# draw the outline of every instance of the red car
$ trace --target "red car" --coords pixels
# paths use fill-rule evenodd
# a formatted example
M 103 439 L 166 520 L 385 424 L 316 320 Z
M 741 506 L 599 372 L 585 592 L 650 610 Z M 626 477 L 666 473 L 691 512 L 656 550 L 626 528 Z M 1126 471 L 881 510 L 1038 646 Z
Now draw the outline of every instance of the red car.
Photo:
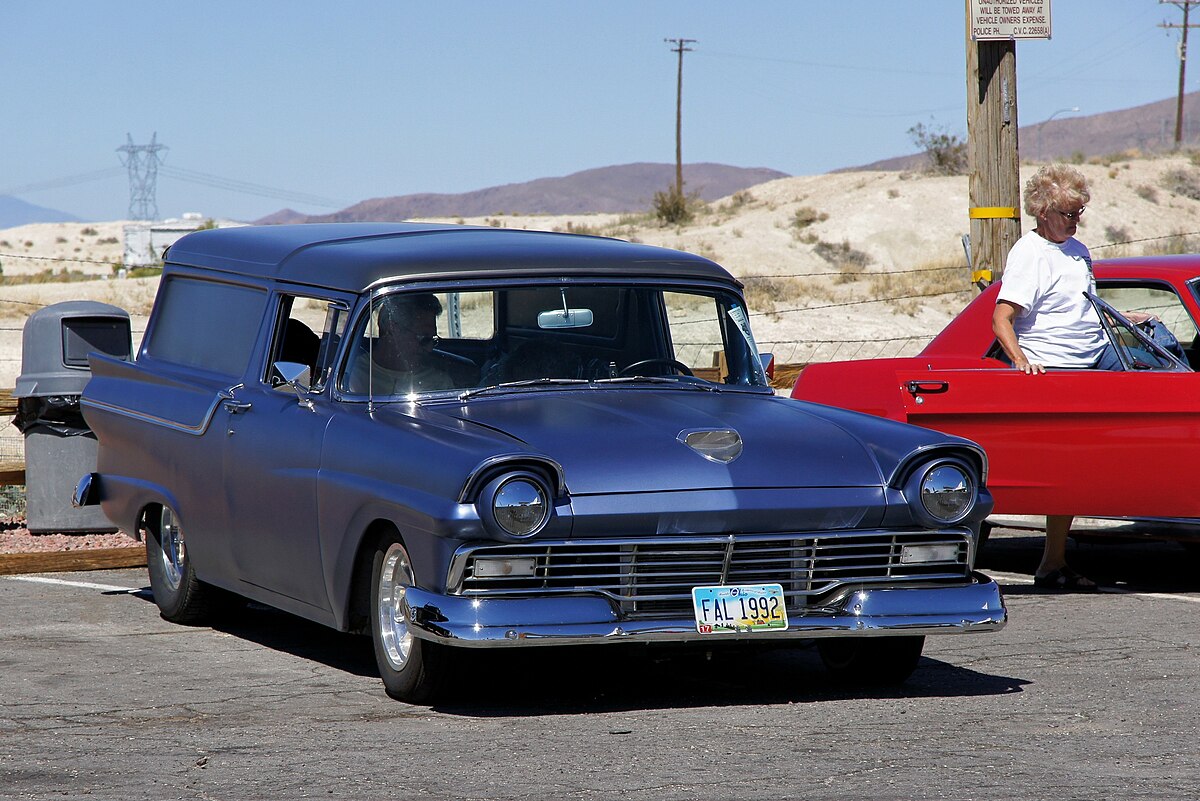
M 810 364 L 800 373 L 791 397 L 866 412 L 969 438 L 984 446 L 990 460 L 989 482 L 997 514 L 1068 514 L 1096 517 L 1200 518 L 1200 495 L 1192 478 L 1200 461 L 1200 377 L 1191 368 L 1200 369 L 1200 255 L 1118 259 L 1095 264 L 1098 297 L 1091 296 L 1124 363 L 1124 371 L 1050 369 L 1043 375 L 1027 375 L 1008 366 L 990 328 L 998 284 L 984 291 L 915 357 Z M 1182 359 L 1161 348 L 1116 310 L 1153 312 L 1170 329 L 1182 347 Z

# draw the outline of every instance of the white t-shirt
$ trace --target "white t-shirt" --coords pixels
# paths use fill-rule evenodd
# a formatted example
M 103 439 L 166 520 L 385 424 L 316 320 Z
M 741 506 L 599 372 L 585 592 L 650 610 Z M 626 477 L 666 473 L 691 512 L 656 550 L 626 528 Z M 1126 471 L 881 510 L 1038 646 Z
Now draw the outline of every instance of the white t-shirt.
M 1079 368 L 1092 366 L 1099 358 L 1107 343 L 1099 318 L 1083 292 L 1095 292 L 1090 253 L 1084 245 L 1072 237 L 1060 244 L 1049 241 L 1031 230 L 1018 240 L 1008 255 L 998 298 L 1022 307 L 1013 322 L 1020 347 L 1030 361 L 1046 366 Z

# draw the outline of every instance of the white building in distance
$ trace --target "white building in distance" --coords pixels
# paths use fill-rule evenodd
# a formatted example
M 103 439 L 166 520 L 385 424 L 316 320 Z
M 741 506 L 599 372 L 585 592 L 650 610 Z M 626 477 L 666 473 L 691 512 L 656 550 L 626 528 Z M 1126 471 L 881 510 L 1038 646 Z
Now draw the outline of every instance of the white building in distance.
M 213 220 L 195 212 L 184 213 L 180 218 L 173 218 L 158 222 L 142 222 L 126 224 L 123 228 L 123 240 L 124 248 L 123 261 L 125 269 L 161 265 L 164 250 L 183 236 L 194 231 L 214 227 L 220 228 L 241 226 L 245 224 L 224 220 Z

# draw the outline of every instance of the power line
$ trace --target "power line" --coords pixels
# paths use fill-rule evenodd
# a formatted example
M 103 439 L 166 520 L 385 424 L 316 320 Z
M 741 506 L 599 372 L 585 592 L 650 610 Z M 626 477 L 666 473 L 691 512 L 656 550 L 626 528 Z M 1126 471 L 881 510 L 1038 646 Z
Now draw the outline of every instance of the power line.
M 4 189 L 0 189 L 0 196 L 13 196 L 27 194 L 50 189 L 56 189 L 113 177 L 126 171 L 120 167 L 111 167 L 105 169 L 28 184 Z
M 327 197 L 272 187 L 167 165 L 163 165 L 159 170 L 164 176 L 178 180 L 239 193 L 284 200 L 332 208 L 344 208 L 352 204 Z

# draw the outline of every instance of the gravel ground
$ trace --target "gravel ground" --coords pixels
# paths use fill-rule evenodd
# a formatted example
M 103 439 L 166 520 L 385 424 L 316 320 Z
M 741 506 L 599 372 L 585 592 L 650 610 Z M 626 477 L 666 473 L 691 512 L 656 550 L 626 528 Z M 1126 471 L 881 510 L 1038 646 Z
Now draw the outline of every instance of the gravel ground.
M 142 547 L 142 544 L 123 532 L 107 533 L 84 532 L 78 533 L 33 533 L 25 528 L 24 518 L 13 518 L 0 521 L 0 554 L 57 552 L 64 551 L 100 549 L 123 547 Z

